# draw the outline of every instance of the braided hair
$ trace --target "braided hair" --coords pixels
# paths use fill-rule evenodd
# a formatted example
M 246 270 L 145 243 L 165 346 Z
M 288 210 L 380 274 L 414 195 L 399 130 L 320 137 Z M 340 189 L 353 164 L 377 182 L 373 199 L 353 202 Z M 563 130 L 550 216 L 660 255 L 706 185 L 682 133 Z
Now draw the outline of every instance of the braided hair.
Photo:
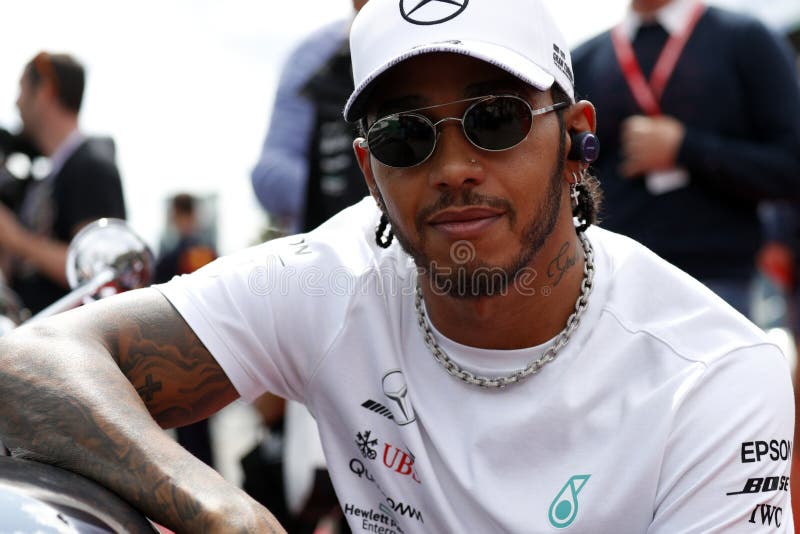
M 390 225 L 390 222 L 387 215 L 382 212 L 379 224 L 376 229 L 375 237 L 376 243 L 379 247 L 386 249 L 390 246 L 394 238 L 394 234 Z

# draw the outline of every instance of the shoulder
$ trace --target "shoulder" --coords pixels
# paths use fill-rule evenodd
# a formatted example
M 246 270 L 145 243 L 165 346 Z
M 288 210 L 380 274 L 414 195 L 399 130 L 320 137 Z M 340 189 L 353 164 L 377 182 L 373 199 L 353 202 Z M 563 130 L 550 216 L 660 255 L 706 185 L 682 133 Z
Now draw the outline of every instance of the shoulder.
M 304 64 L 308 58 L 325 57 L 331 55 L 347 38 L 347 32 L 349 21 L 343 19 L 334 21 L 316 29 L 302 39 L 294 48 L 290 56 L 289 65 L 292 65 L 294 61 L 300 61 Z
M 611 41 L 610 37 L 611 29 L 595 36 L 575 47 L 571 54 L 573 64 L 581 63 L 592 57 L 598 50 L 610 45 Z
M 766 26 L 757 18 L 748 14 L 738 12 L 714 6 L 708 6 L 700 21 L 704 24 L 712 25 L 724 30 L 766 29 Z
M 772 29 L 759 19 L 750 15 L 710 6 L 698 24 L 693 40 L 695 49 L 708 63 L 727 65 L 730 73 L 738 75 L 737 83 L 744 81 L 751 90 L 761 90 L 771 94 L 776 91 L 781 95 L 785 94 L 786 87 L 796 85 L 796 70 L 794 64 L 795 55 L 789 40 Z
M 388 249 L 382 249 L 375 243 L 375 231 L 380 219 L 381 214 L 371 196 L 364 199 L 350 207 L 343 210 L 309 233 L 287 238 L 279 245 L 282 252 L 289 254 L 285 264 L 300 267 L 312 265 L 327 271 L 333 269 L 346 272 L 356 277 L 366 274 L 377 269 L 386 269 L 395 270 L 400 274 L 407 269 L 411 261 L 395 241 Z
M 284 237 L 223 257 L 200 271 L 216 270 L 221 275 L 228 276 L 238 272 L 240 276 L 249 277 L 251 285 L 264 285 L 264 292 L 270 292 L 280 284 L 282 290 L 318 297 L 331 294 L 332 287 L 334 295 L 366 284 L 373 274 L 386 271 L 394 276 L 407 277 L 412 273 L 411 261 L 396 243 L 386 250 L 379 248 L 375 242 L 375 230 L 380 218 L 380 213 L 372 198 L 368 197 L 358 203 L 342 211 L 311 232 Z
M 347 38 L 350 21 L 350 19 L 337 19 L 322 26 L 311 32 L 304 41 L 305 46 L 310 46 L 317 43 L 331 41 L 342 41 Z
M 595 229 L 590 236 L 599 243 L 607 257 L 609 288 L 603 311 L 614 319 L 622 328 L 633 336 L 647 337 L 666 349 L 666 353 L 689 362 L 709 364 L 729 354 L 751 349 L 756 352 L 770 352 L 782 356 L 780 350 L 769 341 L 765 333 L 698 281 L 632 239 L 600 229 Z
M 576 98 L 588 98 L 595 90 L 594 86 L 599 79 L 613 79 L 608 76 L 608 72 L 614 72 L 616 62 L 611 39 L 611 29 L 603 33 L 592 38 L 580 45 L 572 51 L 571 56 L 575 76 Z
M 266 356 L 295 358 L 308 362 L 322 357 L 343 329 L 351 326 L 351 310 L 361 302 L 384 298 L 378 285 L 383 280 L 372 275 L 377 272 L 388 278 L 407 278 L 414 272 L 407 262 L 396 262 L 405 255 L 394 245 L 387 250 L 380 249 L 370 238 L 380 214 L 372 199 L 368 198 L 342 212 L 312 232 L 277 239 L 222 257 L 190 274 L 178 277 L 158 287 L 196 332 L 204 332 L 200 339 L 219 337 L 225 340 L 215 344 L 217 352 L 241 353 L 257 359 Z M 243 344 L 248 347 L 232 351 L 227 348 Z
M 63 169 L 65 173 L 71 170 L 79 171 L 81 176 L 90 178 L 94 176 L 111 174 L 117 176 L 118 172 L 115 160 L 115 156 L 116 150 L 114 142 L 111 138 L 103 137 L 90 137 L 85 140 L 65 163 Z
M 699 23 L 699 32 L 710 37 L 721 38 L 732 45 L 737 52 L 741 52 L 750 49 L 758 51 L 761 41 L 766 40 L 776 43 L 781 40 L 778 34 L 769 28 L 762 20 L 749 14 L 737 12 L 714 6 L 709 6 Z
M 296 45 L 290 53 L 283 66 L 279 87 L 279 94 L 295 95 L 307 81 L 309 77 L 323 65 L 347 39 L 347 20 L 338 20 L 315 30 Z

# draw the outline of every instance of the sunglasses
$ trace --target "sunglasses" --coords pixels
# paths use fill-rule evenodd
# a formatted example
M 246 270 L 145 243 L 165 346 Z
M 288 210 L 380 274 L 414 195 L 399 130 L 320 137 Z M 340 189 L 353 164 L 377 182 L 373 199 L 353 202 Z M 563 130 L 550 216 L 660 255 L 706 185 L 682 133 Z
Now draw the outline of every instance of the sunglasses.
M 439 135 L 439 126 L 448 121 L 459 121 L 465 136 L 474 146 L 483 150 L 496 152 L 508 150 L 520 144 L 532 130 L 533 117 L 566 107 L 569 103 L 559 102 L 543 108 L 535 109 L 524 99 L 513 95 L 489 96 L 461 100 L 397 113 L 378 119 L 367 131 L 366 145 L 373 157 L 386 166 L 396 168 L 407 168 L 422 164 L 434 153 Z M 451 117 L 434 122 L 418 112 L 454 104 L 472 102 L 461 118 Z

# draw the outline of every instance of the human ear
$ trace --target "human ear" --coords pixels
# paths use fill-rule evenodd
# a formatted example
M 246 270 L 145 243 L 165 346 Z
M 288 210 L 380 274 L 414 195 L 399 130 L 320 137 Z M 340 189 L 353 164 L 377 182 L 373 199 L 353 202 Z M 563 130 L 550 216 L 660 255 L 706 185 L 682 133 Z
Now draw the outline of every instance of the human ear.
M 588 165 L 596 160 L 599 150 L 599 143 L 594 134 L 596 130 L 596 112 L 594 107 L 590 102 L 582 100 L 570 107 L 565 114 L 565 119 L 567 134 L 567 141 L 566 151 L 570 160 L 576 160 Z

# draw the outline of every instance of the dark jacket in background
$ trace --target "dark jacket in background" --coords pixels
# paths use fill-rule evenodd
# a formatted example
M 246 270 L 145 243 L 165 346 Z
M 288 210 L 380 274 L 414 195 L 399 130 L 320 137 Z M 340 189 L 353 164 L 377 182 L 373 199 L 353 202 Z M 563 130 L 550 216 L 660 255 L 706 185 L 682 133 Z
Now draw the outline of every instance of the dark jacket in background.
M 114 161 L 114 151 L 108 139 L 87 138 L 64 163 L 61 169 L 46 186 L 50 188 L 48 199 L 36 215 L 41 224 L 37 224 L 37 231 L 52 239 L 68 243 L 82 224 L 104 217 L 112 217 L 124 219 L 126 215 L 120 174 Z M 26 265 L 22 264 L 16 267 L 10 282 L 11 287 L 19 295 L 26 307 L 35 313 L 65 295 L 69 291 Z
M 642 179 L 625 179 L 618 175 L 620 122 L 629 116 L 642 113 L 632 95 L 616 59 L 610 32 L 603 33 L 579 47 L 573 54 L 577 96 L 592 101 L 597 109 L 598 134 L 602 148 L 595 169 L 605 194 L 601 226 L 632 237 L 698 279 L 749 279 L 754 271 L 754 258 L 762 239 L 756 208 L 760 200 L 800 196 L 800 91 L 790 48 L 757 20 L 710 6 L 700 19 L 664 91 L 661 107 L 664 114 L 675 117 L 686 125 L 687 135 L 678 155 L 678 165 L 689 170 L 689 186 L 660 195 L 649 194 Z

